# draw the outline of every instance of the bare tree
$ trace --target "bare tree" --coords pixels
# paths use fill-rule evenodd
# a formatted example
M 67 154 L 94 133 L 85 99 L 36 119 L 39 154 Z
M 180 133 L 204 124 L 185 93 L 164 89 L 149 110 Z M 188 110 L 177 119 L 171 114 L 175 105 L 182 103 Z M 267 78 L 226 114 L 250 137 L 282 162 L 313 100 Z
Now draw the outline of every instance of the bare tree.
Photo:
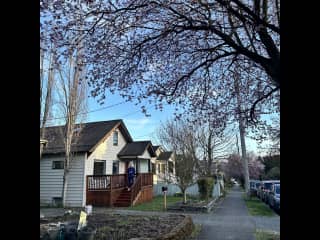
M 195 183 L 196 171 L 195 167 L 198 160 L 196 156 L 196 152 L 197 144 L 193 128 L 189 125 L 181 120 L 182 121 L 175 121 L 171 120 L 161 125 L 158 131 L 158 137 L 162 145 L 169 149 L 173 149 L 175 153 L 175 163 L 176 177 L 177 183 L 181 190 L 184 196 L 184 203 L 186 203 L 186 189 L 190 186 Z
M 206 125 L 198 126 L 197 133 L 197 140 L 199 144 L 199 149 L 200 155 L 199 159 L 201 159 L 199 163 L 203 163 L 198 167 L 201 176 L 211 176 L 216 172 L 213 170 L 218 170 L 219 166 L 219 161 L 227 158 L 231 151 L 234 144 L 234 131 L 232 128 L 222 129 L 216 128 L 211 124 L 212 120 Z M 215 169 L 213 168 L 216 163 Z
M 43 49 L 40 48 L 40 140 L 45 139 L 45 129 L 48 119 L 49 114 L 52 110 L 53 104 L 52 97 L 54 89 L 54 75 L 55 75 L 53 54 L 51 51 L 46 53 Z M 43 149 L 43 144 L 40 144 L 40 160 L 42 155 Z
M 64 117 L 64 126 L 61 130 L 65 151 L 64 171 L 63 180 L 63 188 L 62 193 L 63 205 L 66 206 L 66 197 L 70 167 L 70 164 L 74 156 L 73 153 L 73 146 L 75 146 L 81 134 L 81 122 L 83 122 L 86 116 L 87 106 L 87 85 L 85 81 L 85 66 L 83 65 L 81 47 L 70 56 L 69 57 L 64 68 L 60 67 L 58 71 L 59 75 L 59 83 L 57 87 L 58 89 L 59 107 L 60 111 Z

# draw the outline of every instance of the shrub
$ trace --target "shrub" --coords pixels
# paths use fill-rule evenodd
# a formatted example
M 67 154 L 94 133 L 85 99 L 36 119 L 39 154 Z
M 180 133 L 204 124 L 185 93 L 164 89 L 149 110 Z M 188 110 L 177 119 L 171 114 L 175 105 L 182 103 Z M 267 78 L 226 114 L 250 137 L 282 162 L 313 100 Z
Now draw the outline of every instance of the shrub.
M 200 178 L 197 182 L 199 190 L 199 195 L 200 199 L 204 200 L 208 200 L 212 195 L 213 188 L 214 184 L 214 179 L 211 177 L 203 177 L 205 178 Z
M 183 193 L 181 192 L 176 192 L 176 194 L 175 192 L 173 196 L 176 197 L 183 197 Z
M 278 167 L 274 167 L 270 169 L 266 175 L 266 179 L 272 179 L 276 180 L 280 179 L 280 168 Z
M 173 196 L 176 197 L 183 197 L 183 193 L 181 192 L 176 192 L 176 194 L 175 192 Z M 187 198 L 193 198 L 193 196 L 187 193 L 187 195 L 186 193 Z

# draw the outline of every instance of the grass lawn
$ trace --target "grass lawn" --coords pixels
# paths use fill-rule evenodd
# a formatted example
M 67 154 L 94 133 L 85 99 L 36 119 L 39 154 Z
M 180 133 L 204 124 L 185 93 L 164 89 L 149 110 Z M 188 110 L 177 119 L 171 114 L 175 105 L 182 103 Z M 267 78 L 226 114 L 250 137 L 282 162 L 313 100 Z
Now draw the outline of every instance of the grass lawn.
M 256 240 L 280 240 L 280 234 L 278 233 L 269 232 L 257 230 L 255 234 Z
M 164 211 L 164 197 L 162 196 L 157 196 L 152 198 L 154 199 L 150 202 L 147 202 L 131 207 L 126 208 L 129 210 L 151 211 Z M 166 198 L 167 206 L 183 200 L 183 198 L 181 197 L 167 196 Z
M 257 216 L 275 216 L 275 213 L 270 209 L 268 205 L 267 205 L 259 199 L 255 197 L 249 198 L 248 199 L 245 195 L 244 198 L 249 211 L 250 215 Z

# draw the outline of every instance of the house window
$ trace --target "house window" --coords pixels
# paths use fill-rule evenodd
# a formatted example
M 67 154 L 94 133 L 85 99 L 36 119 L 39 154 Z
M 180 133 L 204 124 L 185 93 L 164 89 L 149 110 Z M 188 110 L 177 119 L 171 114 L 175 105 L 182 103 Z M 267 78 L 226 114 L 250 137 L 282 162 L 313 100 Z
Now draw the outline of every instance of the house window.
M 147 160 L 148 166 L 148 173 L 152 172 L 151 171 L 151 163 L 150 159 Z
M 94 163 L 94 175 L 105 175 L 106 161 L 102 160 L 95 160 Z
M 116 146 L 118 145 L 118 133 L 116 130 L 113 134 L 113 145 Z
M 61 208 L 62 204 L 62 197 L 53 197 L 52 200 L 52 205 L 58 207 L 60 206 Z
M 64 169 L 64 161 L 53 161 L 52 164 L 52 169 Z
M 169 162 L 169 172 L 172 173 L 173 173 L 173 162 Z
M 165 172 L 165 164 L 160 164 L 160 172 L 164 174 Z
M 116 160 L 114 161 L 113 162 L 112 174 L 114 175 L 115 174 L 119 174 L 119 162 L 120 161 Z
M 155 174 L 156 174 L 156 164 L 152 163 L 152 173 Z

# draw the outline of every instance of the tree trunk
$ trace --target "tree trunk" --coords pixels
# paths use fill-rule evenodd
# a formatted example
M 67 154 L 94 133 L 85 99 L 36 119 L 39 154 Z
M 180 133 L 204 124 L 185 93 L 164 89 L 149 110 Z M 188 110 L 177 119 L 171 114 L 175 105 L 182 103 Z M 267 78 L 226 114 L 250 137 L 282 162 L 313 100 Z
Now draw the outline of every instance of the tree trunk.
M 54 82 L 54 71 L 52 65 L 52 61 L 53 56 L 51 55 L 50 54 L 49 64 L 48 75 L 47 80 L 48 78 L 46 89 L 46 93 L 44 101 L 44 106 L 42 106 L 42 101 L 43 101 L 42 97 L 43 85 L 43 73 L 41 73 L 41 81 L 40 110 L 41 112 L 43 109 L 43 113 L 42 118 L 40 124 L 40 139 L 45 139 L 45 129 L 48 117 L 51 110 L 52 104 L 53 80 Z M 42 145 L 44 144 L 40 144 L 40 159 L 41 159 L 44 146 Z M 43 62 L 43 58 L 42 56 L 42 60 Z
M 248 195 L 249 195 L 249 176 L 248 161 L 246 151 L 245 134 L 245 129 L 242 120 L 242 118 L 239 123 L 240 139 L 241 146 L 242 158 L 244 173 L 245 190 Z
M 243 168 L 244 178 L 245 191 L 249 196 L 249 173 L 247 156 L 245 138 L 245 127 L 242 110 L 241 103 L 241 99 L 239 85 L 239 80 L 238 75 L 235 79 L 235 89 L 237 97 L 237 108 L 238 112 L 239 124 L 240 140 L 241 148 Z
M 66 207 L 66 203 L 67 189 L 68 181 L 69 167 L 70 155 L 66 155 L 65 159 L 64 168 L 63 182 L 62 197 L 62 201 L 63 207 Z
M 65 169 L 63 177 L 63 182 L 62 197 L 62 201 L 63 207 L 66 207 L 66 199 L 67 193 L 68 177 L 68 173 Z
M 213 131 L 209 130 L 210 132 L 208 138 L 208 149 L 207 147 L 208 153 L 208 163 L 207 176 L 211 176 L 212 174 L 212 164 L 213 160 L 212 153 L 212 132 Z
M 186 189 L 183 189 L 182 193 L 183 191 L 183 203 L 186 204 L 187 202 Z

